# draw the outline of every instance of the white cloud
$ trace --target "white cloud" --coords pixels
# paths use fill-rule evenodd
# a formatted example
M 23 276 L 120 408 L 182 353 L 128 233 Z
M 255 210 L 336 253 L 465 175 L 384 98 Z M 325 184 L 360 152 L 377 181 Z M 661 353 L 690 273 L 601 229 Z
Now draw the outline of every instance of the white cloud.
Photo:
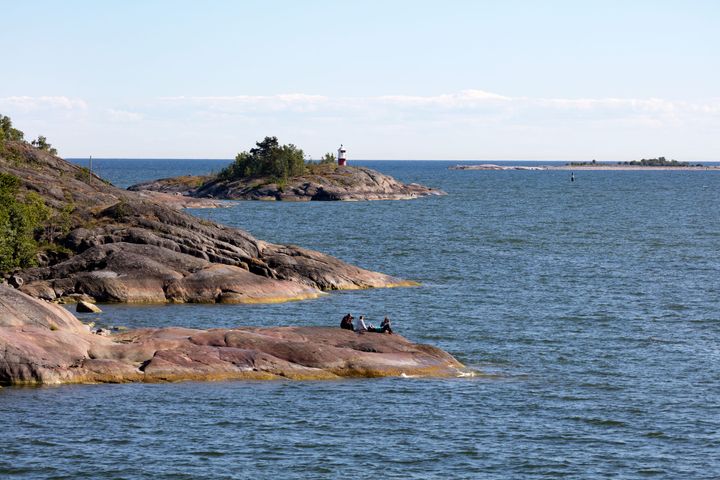
M 108 109 L 107 112 L 111 120 L 119 122 L 136 122 L 142 120 L 144 117 L 144 115 L 140 113 L 123 110 L 113 109 Z
M 71 110 L 83 110 L 87 109 L 87 104 L 84 100 L 65 96 L 39 96 L 35 97 L 29 96 L 11 96 L 7 97 L 0 97 L 0 108 L 15 109 L 25 111 L 43 110 L 48 109 Z
M 300 93 L 269 95 L 197 96 L 164 97 L 121 104 L 88 105 L 84 100 L 65 96 L 0 97 L 0 113 L 6 114 L 30 137 L 40 133 L 46 135 L 68 155 L 84 155 L 89 151 L 99 156 L 216 157 L 228 158 L 268 133 L 302 146 L 309 154 L 317 156 L 341 143 L 352 146 L 353 158 L 541 158 L 558 159 L 589 158 L 625 160 L 658 154 L 686 160 L 716 159 L 720 154 L 720 97 L 695 101 L 657 98 L 574 98 L 511 96 L 475 89 L 432 95 L 331 96 Z M 162 141 L 147 142 L 149 131 Z
M 512 97 L 486 91 L 469 89 L 454 93 L 427 96 L 409 95 L 389 95 L 362 97 L 332 97 L 297 93 L 262 96 L 215 96 L 165 97 L 160 100 L 172 105 L 189 107 L 197 112 L 221 112 L 225 114 L 272 113 L 280 112 L 311 113 L 318 116 L 355 115 L 380 117 L 398 115 L 414 120 L 421 120 L 429 115 L 453 116 L 459 120 L 470 117 L 476 121 L 482 118 L 489 121 L 506 121 L 516 124 L 531 124 L 541 118 L 545 120 L 613 120 L 626 121 L 652 117 L 653 121 L 676 121 L 700 115 L 720 115 L 720 100 L 714 99 L 699 103 L 666 100 L 658 98 L 548 98 Z
M 321 106 L 328 103 L 330 99 L 324 96 L 294 93 L 263 96 L 240 95 L 234 96 L 189 96 L 161 97 L 160 101 L 172 104 L 188 104 L 215 110 L 226 111 L 230 110 L 241 111 L 258 111 L 262 110 L 277 111 L 315 111 Z
M 512 100 L 510 97 L 480 90 L 464 90 L 460 92 L 451 94 L 443 94 L 435 96 L 422 96 L 390 95 L 375 97 L 371 97 L 367 100 L 383 104 L 409 106 L 451 108 L 466 108 L 471 105 L 474 106 L 481 106 L 489 103 L 504 102 Z

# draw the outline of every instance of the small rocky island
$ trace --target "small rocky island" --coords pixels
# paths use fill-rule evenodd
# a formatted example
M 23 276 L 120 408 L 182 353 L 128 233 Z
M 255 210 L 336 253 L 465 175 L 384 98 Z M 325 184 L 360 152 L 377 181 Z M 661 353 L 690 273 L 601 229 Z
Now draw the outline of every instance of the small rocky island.
M 267 137 L 248 152 L 239 153 L 234 162 L 216 175 L 200 176 L 187 176 L 161 179 L 131 186 L 128 190 L 143 192 L 158 192 L 164 194 L 178 194 L 186 197 L 231 200 L 313 201 L 405 200 L 434 195 L 446 195 L 443 191 L 413 183 L 404 184 L 391 177 L 365 167 L 348 166 L 343 155 L 344 149 L 340 148 L 337 162 L 333 154 L 327 154 L 319 163 L 305 162 L 303 151 L 292 145 L 280 145 L 276 137 Z

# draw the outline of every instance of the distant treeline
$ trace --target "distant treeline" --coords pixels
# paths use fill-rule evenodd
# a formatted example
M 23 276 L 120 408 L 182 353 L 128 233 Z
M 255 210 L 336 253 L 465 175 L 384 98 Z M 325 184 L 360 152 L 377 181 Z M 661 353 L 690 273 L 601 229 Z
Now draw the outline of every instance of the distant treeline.
M 664 157 L 657 157 L 659 158 L 644 159 L 621 163 L 625 165 L 646 166 L 657 166 L 678 167 L 682 167 L 695 166 L 702 167 L 702 164 L 698 164 L 692 165 L 688 162 L 682 162 L 672 159 L 668 160 Z
M 701 163 L 695 164 L 691 164 L 688 162 L 681 162 L 673 159 L 669 160 L 664 157 L 660 157 L 656 158 L 644 159 L 625 162 L 617 162 L 617 165 L 642 166 L 655 167 L 703 167 Z M 599 165 L 595 159 L 590 162 L 572 162 L 567 165 L 571 166 L 590 166 Z M 611 163 L 607 162 L 606 165 Z

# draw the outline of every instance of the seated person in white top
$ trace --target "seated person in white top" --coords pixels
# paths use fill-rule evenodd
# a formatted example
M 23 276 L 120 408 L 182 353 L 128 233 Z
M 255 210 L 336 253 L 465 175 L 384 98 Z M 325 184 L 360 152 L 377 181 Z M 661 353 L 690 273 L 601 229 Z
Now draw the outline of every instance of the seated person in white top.
M 360 315 L 358 319 L 355 327 L 355 331 L 358 332 L 363 332 L 368 330 L 368 329 L 364 321 L 364 315 Z

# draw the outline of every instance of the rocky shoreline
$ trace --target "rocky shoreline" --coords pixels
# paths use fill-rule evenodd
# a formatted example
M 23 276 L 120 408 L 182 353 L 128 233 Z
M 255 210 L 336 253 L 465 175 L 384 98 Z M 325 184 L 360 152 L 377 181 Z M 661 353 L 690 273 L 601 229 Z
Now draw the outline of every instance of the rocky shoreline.
M 313 298 L 332 290 L 375 288 L 417 285 L 412 282 L 381 273 L 368 271 L 322 253 L 291 245 L 277 245 L 259 240 L 246 232 L 192 216 L 147 194 L 118 189 L 80 167 L 22 142 L 8 142 L 6 149 L 14 158 L 0 156 L 1 169 L 21 181 L 21 195 L 36 191 L 53 213 L 59 224 L 46 229 L 53 233 L 52 244 L 40 256 L 40 265 L 15 272 L 12 279 L 24 292 L 44 300 L 68 302 L 84 299 L 103 302 L 146 303 L 244 303 L 275 302 Z
M 103 336 L 94 334 L 72 314 L 60 306 L 35 299 L 7 285 L 0 285 L 0 385 L 29 385 L 91 383 L 168 382 L 195 380 L 270 380 L 274 379 L 321 380 L 364 377 L 409 376 L 453 377 L 463 374 L 464 366 L 449 354 L 432 346 L 415 344 L 397 334 L 357 333 L 335 327 L 279 327 L 269 328 L 249 327 L 203 330 L 180 328 L 147 328 Z
M 34 385 L 80 383 L 161 382 L 196 380 L 263 379 L 335 379 L 349 377 L 414 376 L 458 376 L 464 367 L 449 354 L 432 346 L 415 344 L 396 334 L 358 333 L 334 327 L 241 327 L 230 329 L 149 328 L 111 333 L 104 328 L 93 331 L 58 303 L 76 302 L 171 303 L 240 303 L 277 302 L 313 298 L 332 290 L 410 286 L 416 283 L 360 268 L 324 254 L 291 245 L 278 245 L 258 240 L 248 233 L 191 216 L 180 210 L 198 200 L 171 192 L 136 192 L 121 190 L 80 167 L 22 141 L 8 141 L 0 157 L 1 171 L 19 185 L 15 196 L 22 201 L 32 199 L 42 205 L 44 221 L 38 226 L 37 266 L 13 271 L 0 280 L 0 385 Z M 216 200 L 199 199 L 204 206 L 221 206 Z
M 267 177 L 229 180 L 206 176 L 190 176 L 161 179 L 134 185 L 128 188 L 132 191 L 145 192 L 159 192 L 169 194 L 177 194 L 194 198 L 232 200 L 299 201 L 359 201 L 382 200 L 406 200 L 429 196 L 447 195 L 442 191 L 413 183 L 404 184 L 391 177 L 366 167 L 344 166 L 328 166 L 323 174 L 308 174 L 293 178 L 281 183 Z

